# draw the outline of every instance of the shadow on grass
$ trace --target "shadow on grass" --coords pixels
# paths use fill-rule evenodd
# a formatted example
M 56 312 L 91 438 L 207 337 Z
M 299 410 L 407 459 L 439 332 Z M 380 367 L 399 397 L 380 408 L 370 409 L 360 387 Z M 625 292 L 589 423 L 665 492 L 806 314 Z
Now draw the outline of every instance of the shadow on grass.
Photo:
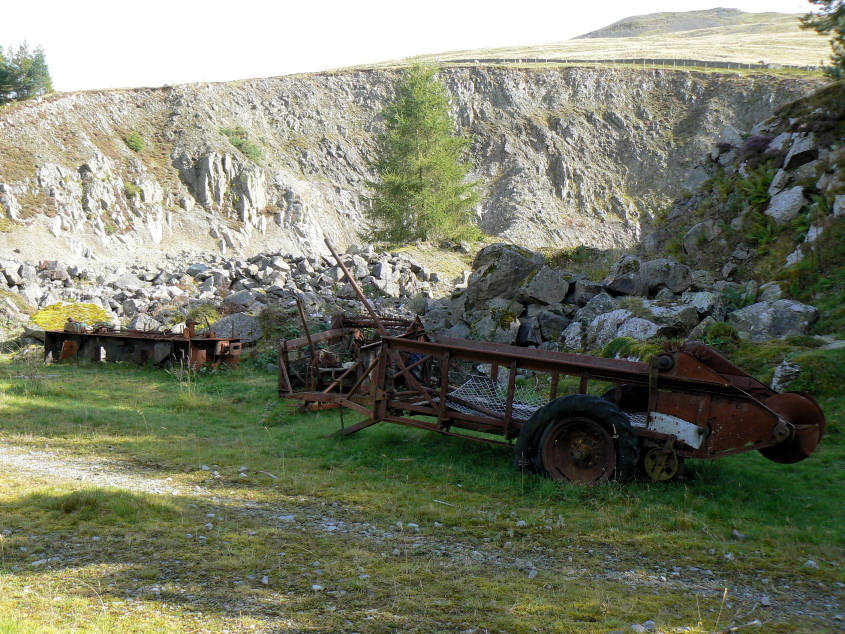
M 261 619 L 286 618 L 295 630 L 311 629 L 313 622 L 296 619 L 300 610 L 330 612 L 318 603 L 310 582 L 297 573 L 287 578 L 279 573 L 278 553 L 284 549 L 289 553 L 285 563 L 297 567 L 305 566 L 314 549 L 320 550 L 324 537 L 304 534 L 298 527 L 266 527 L 267 518 L 255 519 L 253 511 L 185 496 L 164 498 L 112 489 L 86 488 L 64 494 L 36 491 L 0 504 L 5 530 L 0 568 L 8 592 L 11 584 L 39 588 L 49 581 L 51 593 L 90 600 L 94 607 L 106 599 L 139 600 L 167 604 L 178 609 L 230 618 L 250 617 Z M 332 535 L 340 553 L 347 549 L 345 539 Z M 365 599 L 363 595 L 347 599 L 354 602 Z

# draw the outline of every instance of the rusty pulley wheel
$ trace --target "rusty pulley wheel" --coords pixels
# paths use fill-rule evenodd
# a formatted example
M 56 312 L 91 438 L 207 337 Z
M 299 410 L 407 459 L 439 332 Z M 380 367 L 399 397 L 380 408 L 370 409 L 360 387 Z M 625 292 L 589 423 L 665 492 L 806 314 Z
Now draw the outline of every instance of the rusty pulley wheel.
M 762 455 L 772 461 L 784 464 L 789 464 L 797 462 L 809 457 L 819 442 L 824 432 L 826 424 L 825 417 L 818 403 L 808 394 L 796 392 L 787 392 L 773 396 L 765 401 L 765 405 L 774 411 L 781 417 L 795 426 L 795 433 L 793 437 L 773 446 L 765 448 L 759 450 Z
M 552 479 L 588 483 L 607 481 L 613 474 L 616 461 L 616 452 L 613 439 L 604 426 L 594 420 L 584 417 L 575 417 L 552 422 L 545 430 L 540 445 L 540 455 L 543 468 Z
M 651 448 L 645 455 L 643 459 L 643 468 L 651 480 L 655 482 L 672 480 L 679 473 L 681 466 L 681 460 L 677 454 L 673 450 L 665 451 L 659 448 Z

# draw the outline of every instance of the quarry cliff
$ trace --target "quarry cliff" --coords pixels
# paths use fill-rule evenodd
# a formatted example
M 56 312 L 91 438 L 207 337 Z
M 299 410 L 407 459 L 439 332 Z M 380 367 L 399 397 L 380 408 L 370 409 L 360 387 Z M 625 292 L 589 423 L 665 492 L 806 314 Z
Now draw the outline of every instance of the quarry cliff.
M 36 102 L 17 103 L 0 110 L 0 250 L 21 249 L 30 258 L 156 259 L 163 253 L 183 250 L 248 255 L 264 250 L 306 254 L 320 253 L 324 236 L 343 246 L 357 242 L 369 202 L 366 181 L 373 176 L 369 166 L 382 107 L 392 96 L 400 70 L 377 70 L 327 73 L 225 83 L 57 94 Z M 534 248 L 585 244 L 598 247 L 631 246 L 639 239 L 641 226 L 678 194 L 694 185 L 685 181 L 695 163 L 720 137 L 741 135 L 782 105 L 821 86 L 821 79 L 801 76 L 572 67 L 541 69 L 465 67 L 441 69 L 440 77 L 450 91 L 456 126 L 473 140 L 470 158 L 482 198 L 476 211 L 480 227 L 488 234 Z

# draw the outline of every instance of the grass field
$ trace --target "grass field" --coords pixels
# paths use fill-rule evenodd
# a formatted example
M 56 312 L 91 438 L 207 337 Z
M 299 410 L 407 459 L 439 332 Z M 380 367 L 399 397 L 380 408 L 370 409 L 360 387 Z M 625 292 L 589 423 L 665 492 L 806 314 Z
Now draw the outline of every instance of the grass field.
M 0 633 L 59 631 L 508 631 L 607 632 L 653 619 L 658 631 L 713 631 L 759 619 L 767 632 L 838 631 L 845 608 L 845 494 L 842 479 L 844 396 L 823 396 L 829 433 L 811 459 L 793 466 L 776 465 L 755 454 L 690 465 L 686 482 L 565 487 L 512 469 L 509 451 L 383 424 L 341 441 L 329 435 L 340 425 L 338 411 L 299 415 L 275 397 L 275 377 L 251 366 L 196 375 L 188 385 L 163 371 L 118 365 L 37 366 L 5 359 L 0 370 Z

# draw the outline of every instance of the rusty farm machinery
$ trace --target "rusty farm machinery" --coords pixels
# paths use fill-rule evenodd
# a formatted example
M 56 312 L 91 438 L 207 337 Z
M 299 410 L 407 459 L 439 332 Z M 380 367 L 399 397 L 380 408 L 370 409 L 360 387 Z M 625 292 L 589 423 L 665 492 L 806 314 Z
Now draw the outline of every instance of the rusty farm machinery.
M 195 331 L 196 322 L 188 321 L 184 333 L 132 330 L 119 330 L 99 324 L 89 327 L 79 322 L 68 321 L 63 330 L 45 330 L 44 348 L 45 359 L 49 357 L 55 361 L 74 360 L 129 362 L 141 365 L 149 363 L 157 366 L 180 362 L 194 369 L 207 364 L 215 366 L 220 364 L 237 365 L 242 351 L 242 341 L 237 338 L 214 337 L 208 333 L 198 335 Z
M 418 320 L 382 319 L 373 309 L 341 258 L 328 244 L 339 266 L 368 311 L 367 317 L 337 319 L 330 330 L 311 335 L 301 310 L 305 333 L 301 338 L 282 342 L 279 357 L 279 396 L 301 401 L 306 408 L 342 407 L 362 415 L 364 420 L 340 430 L 341 435 L 350 435 L 383 421 L 513 448 L 517 467 L 535 470 L 555 479 L 589 483 L 612 479 L 629 480 L 642 470 L 654 481 L 675 478 L 686 458 L 713 459 L 754 450 L 778 463 L 795 463 L 810 456 L 825 430 L 825 414 L 808 393 L 776 393 L 703 343 L 689 342 L 654 356 L 648 363 L 550 351 L 477 341 L 429 336 Z

